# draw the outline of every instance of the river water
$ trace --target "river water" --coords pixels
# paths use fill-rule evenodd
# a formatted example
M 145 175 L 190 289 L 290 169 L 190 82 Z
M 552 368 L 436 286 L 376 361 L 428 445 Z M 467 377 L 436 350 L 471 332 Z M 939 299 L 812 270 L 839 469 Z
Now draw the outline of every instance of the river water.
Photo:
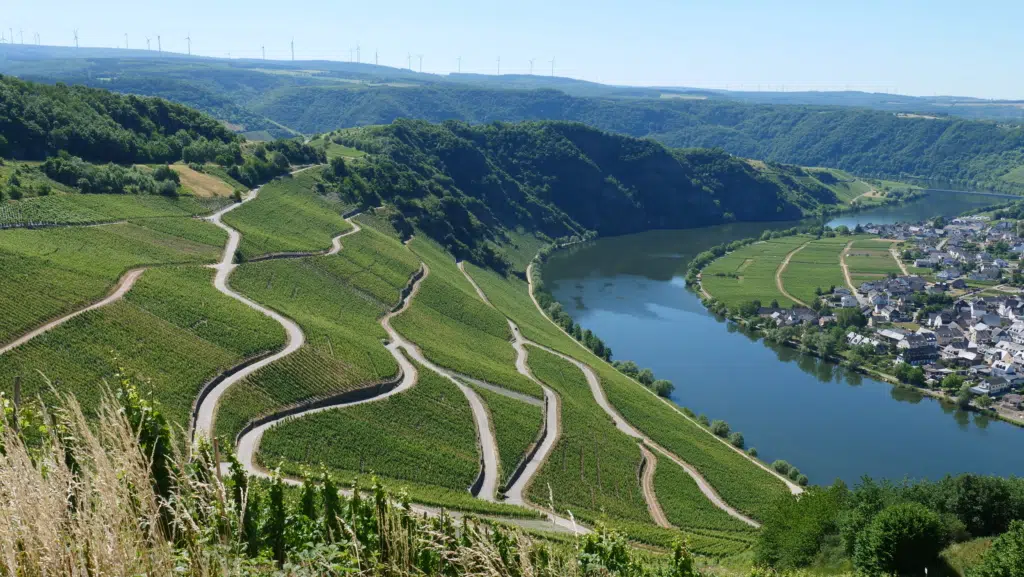
M 973 472 L 1008 476 L 1024 474 L 1023 429 L 972 413 L 966 413 L 910 390 L 870 379 L 792 349 L 764 343 L 708 313 L 683 281 L 688 261 L 699 252 L 724 241 L 759 235 L 765 228 L 786 228 L 794 223 L 741 223 L 707 228 L 672 231 L 656 231 L 601 240 L 556 254 L 544 268 L 545 282 L 574 319 L 603 338 L 618 359 L 631 359 L 676 384 L 673 400 L 713 419 L 725 419 L 767 462 L 784 458 L 798 467 L 815 483 L 826 484 L 837 478 L 855 484 L 863 475 L 898 480 L 905 478 L 939 478 L 948 473 Z M 934 192 L 924 199 L 898 207 L 887 207 L 837 219 L 836 224 L 878 223 L 956 215 L 972 207 L 1002 201 L 996 197 Z

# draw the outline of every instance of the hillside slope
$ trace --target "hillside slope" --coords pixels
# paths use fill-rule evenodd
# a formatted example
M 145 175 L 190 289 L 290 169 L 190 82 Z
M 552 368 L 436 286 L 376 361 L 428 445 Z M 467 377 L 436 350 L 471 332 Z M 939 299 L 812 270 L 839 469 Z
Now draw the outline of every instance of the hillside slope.
M 393 203 L 406 219 L 446 246 L 456 256 L 494 265 L 497 260 L 483 241 L 500 239 L 504 233 L 520 227 L 550 237 L 580 235 L 590 231 L 603 235 L 625 234 L 649 229 L 698 227 L 737 220 L 792 220 L 841 205 L 838 194 L 801 167 L 756 164 L 717 150 L 670 150 L 655 142 L 606 133 L 577 123 L 546 122 L 476 126 L 451 121 L 440 125 L 402 120 L 389 125 L 347 130 L 331 136 L 334 140 L 370 154 L 351 168 L 361 182 L 352 187 L 352 176 L 338 175 L 340 186 L 348 186 L 363 204 L 376 206 L 381 200 Z

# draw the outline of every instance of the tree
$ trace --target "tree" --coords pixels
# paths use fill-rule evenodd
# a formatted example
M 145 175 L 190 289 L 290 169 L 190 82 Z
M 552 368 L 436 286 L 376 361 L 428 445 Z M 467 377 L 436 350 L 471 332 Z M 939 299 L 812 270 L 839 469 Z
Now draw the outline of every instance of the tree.
M 773 299 L 770 304 L 770 308 L 774 309 L 778 309 L 780 308 L 778 299 Z
M 835 311 L 836 322 L 841 327 L 846 328 L 853 327 L 860 328 L 866 326 L 867 322 L 866 318 L 859 308 L 851 307 L 846 308 L 841 308 Z
M 638 381 L 646 386 L 650 387 L 655 381 L 655 377 L 652 371 L 648 368 L 645 368 L 640 371 L 636 377 Z
M 672 382 L 664 379 L 659 379 L 654 382 L 652 386 L 653 390 L 660 396 L 665 398 L 669 398 L 674 390 L 674 386 Z
M 926 376 L 923 369 L 920 367 L 913 367 L 909 372 L 907 376 L 907 381 L 912 385 L 920 387 L 925 385 L 926 380 Z
M 733 432 L 728 437 L 729 443 L 738 448 L 744 448 L 745 440 L 741 432 Z
M 854 566 L 863 573 L 869 575 L 897 574 L 901 575 L 920 574 L 923 568 L 935 562 L 948 539 L 939 515 L 917 502 L 905 502 L 888 507 L 877 514 L 861 535 L 857 538 L 853 558 Z
M 727 422 L 723 420 L 715 420 L 711 423 L 710 428 L 711 432 L 717 436 L 725 438 L 729 435 L 730 430 L 729 426 Z
M 962 387 L 964 383 L 964 379 L 962 376 L 955 374 L 950 374 L 942 379 L 940 386 L 947 391 L 952 392 L 958 392 Z
M 851 234 L 850 228 L 845 225 L 841 225 L 835 228 L 836 233 L 842 236 L 847 236 Z
M 1011 523 L 1009 530 L 994 540 L 990 548 L 983 555 L 981 561 L 968 572 L 969 577 L 1017 577 L 1024 574 L 1024 521 L 1016 520 Z
M 962 409 L 968 408 L 972 399 L 973 395 L 970 390 L 970 385 L 964 383 L 961 387 L 957 395 L 956 400 L 958 406 Z
M 977 398 L 976 403 L 979 408 L 986 409 L 990 408 L 993 404 L 993 401 L 991 397 L 987 395 L 981 395 Z
M 781 474 L 787 475 L 792 468 L 790 464 L 784 460 L 777 460 L 772 463 L 772 469 Z

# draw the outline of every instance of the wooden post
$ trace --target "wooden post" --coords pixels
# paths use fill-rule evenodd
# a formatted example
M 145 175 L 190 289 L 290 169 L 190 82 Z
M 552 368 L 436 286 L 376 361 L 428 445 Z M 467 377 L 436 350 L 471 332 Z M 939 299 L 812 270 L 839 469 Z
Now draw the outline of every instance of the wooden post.
M 21 376 L 17 374 L 14 378 L 13 409 L 14 407 L 13 418 L 13 426 L 15 431 L 19 430 L 20 405 L 21 403 Z
M 218 480 L 218 482 L 222 482 L 221 469 L 221 461 L 219 445 L 219 439 L 215 438 L 213 440 L 213 453 L 215 470 L 215 474 Z

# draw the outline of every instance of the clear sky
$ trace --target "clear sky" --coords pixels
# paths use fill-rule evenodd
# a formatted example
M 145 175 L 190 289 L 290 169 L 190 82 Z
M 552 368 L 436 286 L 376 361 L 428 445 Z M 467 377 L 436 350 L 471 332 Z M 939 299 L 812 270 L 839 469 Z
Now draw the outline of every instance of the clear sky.
M 164 49 L 185 52 L 185 35 L 191 35 L 193 53 L 212 56 L 257 57 L 265 44 L 268 58 L 289 58 L 288 42 L 294 35 L 296 59 L 348 60 L 358 42 L 363 62 L 372 62 L 376 50 L 381 65 L 406 66 L 409 53 L 416 69 L 422 53 L 424 72 L 453 72 L 461 55 L 463 72 L 497 73 L 499 56 L 501 73 L 527 73 L 533 57 L 536 73 L 550 73 L 550 59 L 555 57 L 557 75 L 615 84 L 712 87 L 736 89 L 851 89 L 921 95 L 943 94 L 997 98 L 1024 98 L 1024 78 L 1020 64 L 1024 49 L 1024 0 L 523 0 L 500 2 L 488 0 L 173 0 L 1 0 L 0 30 L 31 43 L 38 32 L 43 44 L 72 45 L 74 28 L 79 28 L 81 46 L 124 46 L 126 33 L 131 48 L 145 48 L 145 37 L 161 35 Z

